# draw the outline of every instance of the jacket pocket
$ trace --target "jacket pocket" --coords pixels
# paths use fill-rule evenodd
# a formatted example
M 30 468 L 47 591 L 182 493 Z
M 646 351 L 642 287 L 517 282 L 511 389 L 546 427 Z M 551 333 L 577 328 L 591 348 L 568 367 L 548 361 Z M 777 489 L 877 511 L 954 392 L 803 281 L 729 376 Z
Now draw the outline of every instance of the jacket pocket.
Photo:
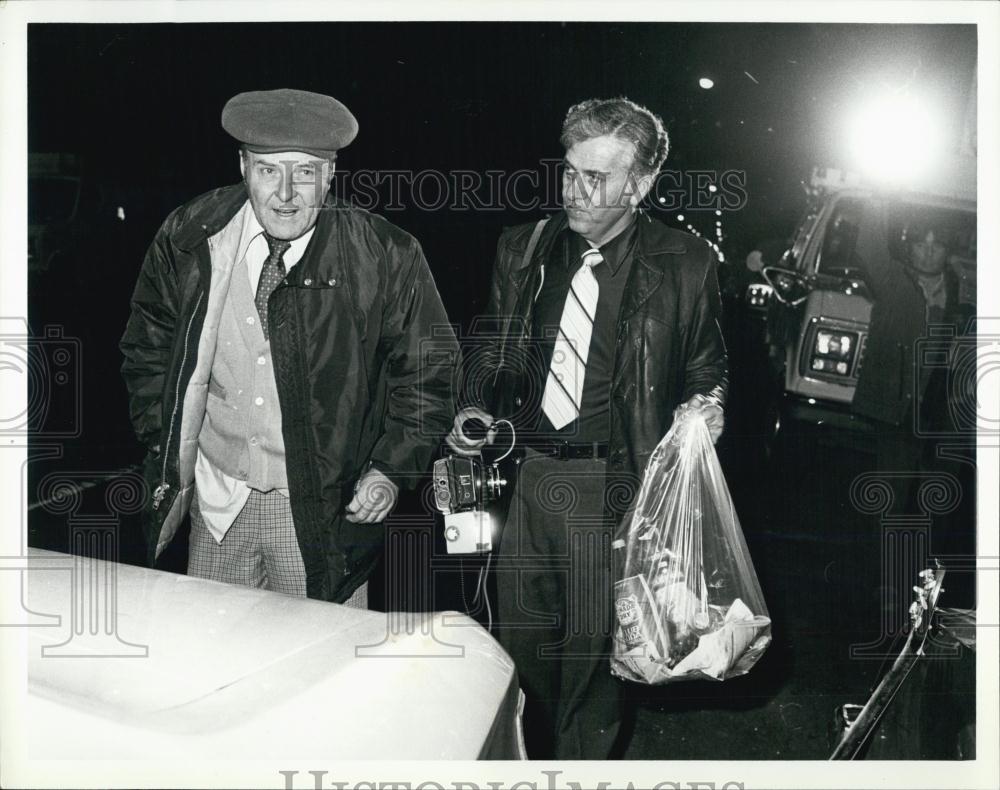
M 227 390 L 212 376 L 209 381 L 208 388 L 209 394 L 226 401 L 227 395 Z

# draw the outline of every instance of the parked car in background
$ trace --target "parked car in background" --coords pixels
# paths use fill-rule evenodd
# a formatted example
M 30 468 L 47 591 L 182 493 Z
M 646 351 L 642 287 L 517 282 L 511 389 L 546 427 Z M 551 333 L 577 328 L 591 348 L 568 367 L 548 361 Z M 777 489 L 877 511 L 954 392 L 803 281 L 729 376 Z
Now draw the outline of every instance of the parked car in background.
M 969 190 L 957 176 L 952 187 L 927 192 L 890 190 L 865 184 L 858 177 L 835 170 L 815 169 L 811 178 L 808 206 L 791 245 L 777 265 L 764 268 L 765 283 L 749 284 L 746 293 L 747 308 L 767 324 L 766 339 L 769 349 L 775 396 L 767 418 L 772 436 L 787 421 L 829 423 L 842 427 L 865 428 L 868 424 L 850 409 L 864 360 L 874 296 L 867 283 L 872 276 L 869 267 L 894 265 L 891 259 L 902 260 L 906 228 L 927 222 L 944 229 L 948 255 L 946 276 L 955 281 L 959 309 L 970 319 L 976 312 L 976 207 L 974 182 Z M 873 234 L 886 241 L 879 253 L 864 260 L 858 254 L 858 239 Z
M 30 272 L 47 272 L 55 259 L 60 253 L 73 248 L 84 234 L 87 198 L 81 199 L 82 181 L 79 158 L 70 154 L 29 154 L 28 207 L 28 267 Z

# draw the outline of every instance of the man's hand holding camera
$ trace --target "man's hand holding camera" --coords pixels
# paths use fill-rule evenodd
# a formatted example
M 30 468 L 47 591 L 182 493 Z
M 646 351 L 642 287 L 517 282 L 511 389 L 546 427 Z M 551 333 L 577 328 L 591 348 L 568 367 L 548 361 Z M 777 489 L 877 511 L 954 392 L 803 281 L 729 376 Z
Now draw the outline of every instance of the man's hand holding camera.
M 466 407 L 459 412 L 454 419 L 453 428 L 446 438 L 446 445 L 457 455 L 468 457 L 478 455 L 484 446 L 493 443 L 496 437 L 495 421 L 492 415 L 477 407 Z M 480 438 L 474 438 L 466 435 L 464 426 L 466 422 L 472 420 L 477 420 L 487 427 L 485 435 Z

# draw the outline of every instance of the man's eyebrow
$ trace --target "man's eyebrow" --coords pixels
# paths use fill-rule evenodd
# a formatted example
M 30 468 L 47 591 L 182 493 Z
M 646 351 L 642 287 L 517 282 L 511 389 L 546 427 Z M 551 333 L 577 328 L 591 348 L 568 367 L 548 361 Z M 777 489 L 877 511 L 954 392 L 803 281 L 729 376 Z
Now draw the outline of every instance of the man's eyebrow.
M 605 171 L 589 169 L 581 169 L 571 162 L 568 157 L 564 157 L 563 162 L 565 166 L 579 172 L 581 172 L 587 175 L 594 175 L 605 176 L 609 175 L 610 171 Z
M 314 160 L 308 160 L 301 162 L 291 162 L 291 160 L 280 160 L 277 162 L 267 159 L 261 159 L 259 158 L 254 160 L 254 165 L 262 165 L 274 168 L 287 165 L 292 164 L 293 169 L 305 167 L 315 167 L 319 164 L 322 164 L 322 160 L 318 159 Z

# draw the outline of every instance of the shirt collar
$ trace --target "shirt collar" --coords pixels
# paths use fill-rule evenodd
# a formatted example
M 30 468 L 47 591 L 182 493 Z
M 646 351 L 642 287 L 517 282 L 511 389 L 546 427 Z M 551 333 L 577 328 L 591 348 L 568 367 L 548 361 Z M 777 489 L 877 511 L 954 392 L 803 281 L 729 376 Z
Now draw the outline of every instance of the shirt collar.
M 251 244 L 260 236 L 266 245 L 267 241 L 263 239 L 264 230 L 260 223 L 248 200 L 244 207 L 246 212 L 236 261 L 242 260 Z M 287 266 L 293 265 L 301 258 L 315 230 L 315 224 L 311 229 L 298 238 L 291 241 L 289 248 L 283 256 L 283 260 Z
M 636 237 L 637 224 L 634 218 L 621 232 L 598 248 L 604 261 L 607 265 L 612 277 L 616 275 L 625 261 L 631 254 Z M 571 238 L 571 252 L 574 257 L 574 263 L 579 260 L 582 256 L 592 245 L 580 235 L 570 230 Z
M 925 277 L 918 276 L 917 279 L 925 298 L 926 303 L 930 306 L 945 306 L 947 299 L 947 293 L 944 273 L 943 272 L 935 276 Z

